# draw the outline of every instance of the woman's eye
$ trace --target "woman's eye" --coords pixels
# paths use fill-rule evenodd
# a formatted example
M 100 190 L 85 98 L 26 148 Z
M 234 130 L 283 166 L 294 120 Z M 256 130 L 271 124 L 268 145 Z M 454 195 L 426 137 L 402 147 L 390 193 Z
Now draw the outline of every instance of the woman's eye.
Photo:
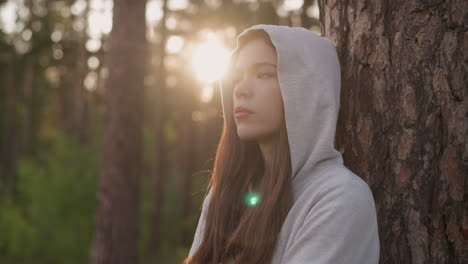
M 271 75 L 267 73 L 263 73 L 261 72 L 257 74 L 257 78 L 264 79 L 265 78 L 269 78 L 270 76 Z

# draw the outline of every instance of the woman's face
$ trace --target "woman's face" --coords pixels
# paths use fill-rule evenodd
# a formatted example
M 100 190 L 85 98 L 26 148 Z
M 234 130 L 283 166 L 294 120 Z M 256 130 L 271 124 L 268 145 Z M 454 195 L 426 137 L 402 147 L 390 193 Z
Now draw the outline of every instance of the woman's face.
M 243 140 L 254 140 L 258 142 L 267 141 L 279 131 L 283 121 L 283 103 L 277 73 L 277 56 L 274 49 L 262 40 L 258 39 L 247 42 L 241 49 L 238 54 L 234 70 L 233 105 L 233 112 L 239 138 Z M 241 108 L 249 109 L 250 113 L 243 112 Z

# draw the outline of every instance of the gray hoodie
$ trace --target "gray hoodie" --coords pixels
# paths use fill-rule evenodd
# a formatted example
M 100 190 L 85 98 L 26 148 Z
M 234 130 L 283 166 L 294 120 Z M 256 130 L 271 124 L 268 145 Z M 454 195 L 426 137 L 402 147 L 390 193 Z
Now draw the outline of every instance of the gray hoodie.
M 344 166 L 341 153 L 334 148 L 334 139 L 339 108 L 341 83 L 340 74 L 340 66 L 336 50 L 331 41 L 303 28 L 260 24 L 244 30 L 238 37 L 238 39 L 251 30 L 262 29 L 267 32 L 276 48 L 278 61 L 278 77 L 283 100 L 291 157 L 294 202 L 283 224 L 271 264 L 373 264 L 378 263 L 380 248 L 376 212 L 373 195 L 367 183 Z M 203 237 L 206 216 L 211 194 L 211 190 L 204 200 L 193 243 L 188 256 L 193 255 L 198 248 Z M 232 101 L 232 94 L 223 91 L 223 86 L 221 82 L 224 117 L 231 116 L 226 105 Z

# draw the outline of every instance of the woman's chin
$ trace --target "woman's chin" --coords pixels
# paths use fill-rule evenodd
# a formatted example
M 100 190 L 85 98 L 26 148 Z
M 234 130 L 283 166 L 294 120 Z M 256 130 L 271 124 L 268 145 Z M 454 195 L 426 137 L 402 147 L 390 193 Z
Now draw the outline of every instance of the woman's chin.
M 239 139 L 243 141 L 255 141 L 260 137 L 256 134 L 254 133 L 250 133 L 243 131 L 239 131 L 239 129 L 237 133 L 239 138 Z

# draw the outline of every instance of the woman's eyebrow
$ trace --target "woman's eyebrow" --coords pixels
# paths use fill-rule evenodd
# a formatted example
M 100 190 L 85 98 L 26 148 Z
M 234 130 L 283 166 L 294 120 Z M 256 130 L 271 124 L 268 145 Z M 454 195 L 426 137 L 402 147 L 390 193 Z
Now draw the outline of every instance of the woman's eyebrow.
M 258 63 L 254 63 L 247 66 L 247 67 L 249 70 L 253 70 L 259 68 L 263 66 L 277 67 L 277 65 L 269 62 L 260 62 Z M 243 67 L 235 67 L 234 70 L 236 72 L 241 72 L 242 68 Z

